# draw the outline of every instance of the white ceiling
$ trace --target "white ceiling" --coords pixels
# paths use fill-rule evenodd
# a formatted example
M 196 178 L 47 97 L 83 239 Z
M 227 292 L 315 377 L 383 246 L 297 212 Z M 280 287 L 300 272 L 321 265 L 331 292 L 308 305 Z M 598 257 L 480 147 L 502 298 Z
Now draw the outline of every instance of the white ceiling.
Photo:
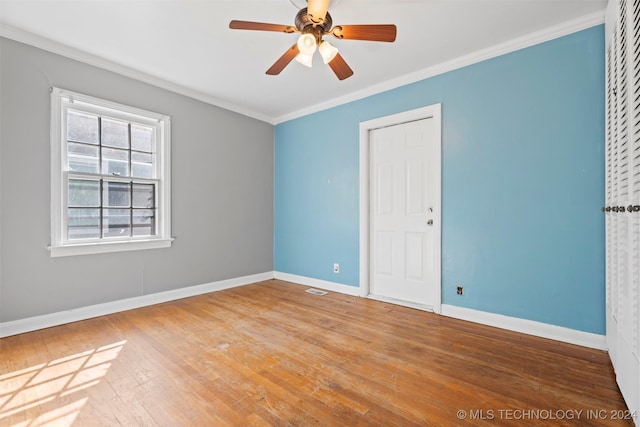
M 152 82 L 156 82 L 182 93 L 273 123 L 382 89 L 426 75 L 443 64 L 458 58 L 493 50 L 515 40 L 524 40 L 532 34 L 546 37 L 573 28 L 585 27 L 603 21 L 607 0 L 339 0 L 329 7 L 335 24 L 393 23 L 398 26 L 396 43 L 382 43 L 328 38 L 355 72 L 354 76 L 340 82 L 317 55 L 311 70 L 294 61 L 278 76 L 269 76 L 264 73 L 297 39 L 296 34 L 233 30 L 228 29 L 229 20 L 235 19 L 292 25 L 297 10 L 289 0 L 6 0 L 0 0 L 0 35 L 37 45 Z

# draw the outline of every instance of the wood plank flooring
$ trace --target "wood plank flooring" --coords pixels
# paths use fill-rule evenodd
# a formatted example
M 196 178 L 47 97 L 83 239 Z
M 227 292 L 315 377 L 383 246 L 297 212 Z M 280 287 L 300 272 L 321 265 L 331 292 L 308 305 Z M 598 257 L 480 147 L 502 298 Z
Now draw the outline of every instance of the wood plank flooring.
M 606 353 L 439 316 L 399 306 L 333 293 L 321 297 L 303 292 L 308 288 L 274 280 L 0 339 L 0 425 L 5 426 L 310 426 L 371 426 L 633 425 L 614 380 L 612 368 Z

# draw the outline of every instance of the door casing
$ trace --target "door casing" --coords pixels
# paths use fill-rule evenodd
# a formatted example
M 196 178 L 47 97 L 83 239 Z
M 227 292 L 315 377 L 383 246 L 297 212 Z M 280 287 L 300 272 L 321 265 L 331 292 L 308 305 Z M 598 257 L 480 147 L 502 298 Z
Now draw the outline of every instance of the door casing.
M 370 291 L 370 209 L 371 191 L 369 182 L 370 176 L 370 131 L 376 129 L 418 120 L 432 118 L 434 122 L 434 136 L 436 140 L 436 158 L 434 162 L 435 174 L 437 180 L 435 192 L 435 203 L 433 215 L 434 225 L 434 244 L 435 286 L 433 290 L 433 310 L 436 314 L 441 312 L 441 250 L 442 215 L 441 190 L 442 177 L 441 168 L 442 158 L 441 154 L 442 136 L 441 103 L 361 122 L 359 128 L 360 205 L 359 209 L 360 215 L 360 245 L 359 294 L 363 297 L 369 297 Z

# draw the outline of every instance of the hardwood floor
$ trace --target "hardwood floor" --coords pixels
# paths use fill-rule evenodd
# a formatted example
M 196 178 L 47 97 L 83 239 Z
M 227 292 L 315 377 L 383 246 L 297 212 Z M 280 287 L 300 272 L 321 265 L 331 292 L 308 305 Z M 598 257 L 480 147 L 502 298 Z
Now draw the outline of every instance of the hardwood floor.
M 332 293 L 321 297 L 305 293 L 306 287 L 273 280 L 1 339 L 0 344 L 0 426 L 72 425 L 77 426 L 308 426 L 375 426 L 578 425 L 634 425 L 625 412 L 607 353 L 475 324 L 376 301 Z

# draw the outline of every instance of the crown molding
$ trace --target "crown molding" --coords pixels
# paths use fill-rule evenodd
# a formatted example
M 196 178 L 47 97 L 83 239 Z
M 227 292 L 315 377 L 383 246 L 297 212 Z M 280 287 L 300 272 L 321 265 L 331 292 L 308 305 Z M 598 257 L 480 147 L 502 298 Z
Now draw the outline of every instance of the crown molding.
M 276 117 L 270 116 L 183 86 L 134 69 L 84 51 L 5 24 L 0 24 L 0 36 L 23 43 L 128 77 L 164 89 L 225 109 L 274 125 L 358 100 L 467 66 L 561 37 L 598 25 L 605 24 L 605 9 L 601 11 L 590 14 L 517 38 L 411 73 L 317 104 Z
M 273 124 L 278 124 L 341 105 L 374 95 L 464 67 L 561 37 L 605 23 L 605 10 L 602 11 L 590 14 L 520 37 L 480 50 L 471 53 L 418 71 L 398 77 L 340 97 L 277 117 L 272 120 Z
M 0 23 L 0 36 L 84 63 L 93 66 L 103 69 L 185 96 L 268 123 L 273 124 L 273 118 L 266 115 L 186 87 L 129 67 L 84 51 L 9 25 Z

